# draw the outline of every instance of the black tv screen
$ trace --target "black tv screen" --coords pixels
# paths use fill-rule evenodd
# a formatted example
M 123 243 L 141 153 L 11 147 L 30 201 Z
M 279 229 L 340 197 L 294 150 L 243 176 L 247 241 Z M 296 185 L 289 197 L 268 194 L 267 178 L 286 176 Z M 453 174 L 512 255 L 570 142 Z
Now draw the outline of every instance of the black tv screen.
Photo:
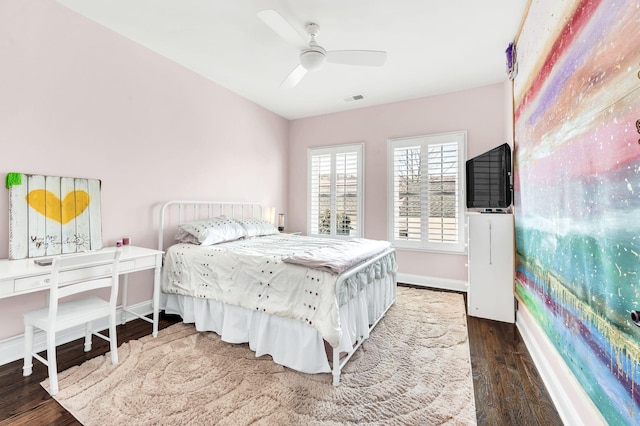
M 475 157 L 466 162 L 466 202 L 467 208 L 506 208 L 510 206 L 512 201 L 511 170 L 511 150 L 509 145 L 506 143 Z

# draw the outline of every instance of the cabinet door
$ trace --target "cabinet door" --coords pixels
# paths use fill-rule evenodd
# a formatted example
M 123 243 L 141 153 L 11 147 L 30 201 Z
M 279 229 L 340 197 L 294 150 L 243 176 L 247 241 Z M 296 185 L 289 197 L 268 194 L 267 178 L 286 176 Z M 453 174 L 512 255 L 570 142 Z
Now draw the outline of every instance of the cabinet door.
M 468 253 L 469 276 L 468 315 L 514 323 L 514 301 L 513 297 L 514 277 L 514 229 L 513 216 L 509 214 L 477 214 L 469 216 L 469 244 Z

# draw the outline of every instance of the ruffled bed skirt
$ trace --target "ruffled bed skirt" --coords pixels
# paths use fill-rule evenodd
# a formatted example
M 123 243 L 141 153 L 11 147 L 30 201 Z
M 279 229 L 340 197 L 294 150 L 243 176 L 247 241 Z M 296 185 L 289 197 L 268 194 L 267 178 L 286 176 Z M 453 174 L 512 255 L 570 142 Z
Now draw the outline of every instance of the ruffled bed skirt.
M 269 354 L 276 363 L 298 371 L 311 374 L 332 372 L 324 341 L 317 330 L 303 322 L 290 318 L 282 317 L 237 306 L 223 304 L 215 300 L 172 294 L 162 294 L 161 307 L 167 314 L 179 314 L 185 323 L 194 323 L 197 331 L 213 331 L 220 335 L 223 341 L 235 344 L 248 342 L 250 349 L 256 353 L 256 357 Z M 395 274 L 391 273 L 375 279 L 367 285 L 355 296 L 341 306 L 339 314 L 342 333 L 339 349 L 341 353 L 352 353 L 356 345 L 369 337 L 370 326 L 376 323 L 390 305 L 395 302 L 396 294 Z

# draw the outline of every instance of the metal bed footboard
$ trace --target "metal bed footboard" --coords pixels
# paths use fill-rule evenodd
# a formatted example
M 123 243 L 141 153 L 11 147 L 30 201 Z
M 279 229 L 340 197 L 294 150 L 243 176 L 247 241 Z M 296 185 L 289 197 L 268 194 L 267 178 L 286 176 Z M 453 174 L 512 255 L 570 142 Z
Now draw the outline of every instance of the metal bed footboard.
M 347 279 L 355 275 L 391 253 L 395 252 L 395 248 L 390 248 L 362 263 L 354 266 L 341 274 L 335 284 L 335 290 L 336 298 L 342 288 L 345 284 Z M 340 349 L 334 346 L 333 350 L 332 367 L 333 385 L 336 386 L 340 383 L 340 375 L 342 369 L 366 339 L 359 339 L 353 349 L 342 359 L 340 359 Z M 369 332 L 371 332 L 395 302 L 397 297 L 397 289 L 396 285 L 397 281 L 395 271 L 389 271 L 393 278 L 392 297 L 388 304 L 380 315 L 373 323 L 369 325 Z

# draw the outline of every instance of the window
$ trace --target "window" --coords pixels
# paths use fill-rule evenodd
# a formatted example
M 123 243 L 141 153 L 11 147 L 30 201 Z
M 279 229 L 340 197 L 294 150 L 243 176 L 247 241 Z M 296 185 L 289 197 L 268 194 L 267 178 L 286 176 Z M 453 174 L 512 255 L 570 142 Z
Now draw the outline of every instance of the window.
M 335 237 L 361 237 L 363 233 L 363 217 L 362 213 L 363 197 L 363 144 L 317 148 L 309 148 L 308 153 L 308 210 L 309 214 L 307 227 L 309 235 L 323 235 Z
M 399 248 L 454 252 L 464 252 L 464 228 L 463 223 L 464 205 L 463 186 L 466 132 L 454 132 L 443 134 L 388 140 L 389 197 L 389 239 Z

